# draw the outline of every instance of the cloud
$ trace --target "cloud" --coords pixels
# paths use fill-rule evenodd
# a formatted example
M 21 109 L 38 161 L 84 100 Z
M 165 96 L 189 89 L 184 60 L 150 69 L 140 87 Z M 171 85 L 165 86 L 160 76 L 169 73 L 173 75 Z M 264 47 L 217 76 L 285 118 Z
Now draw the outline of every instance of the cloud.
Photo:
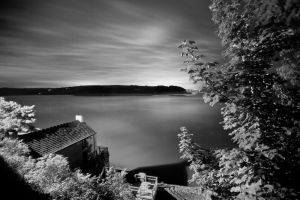
M 180 71 L 182 60 L 179 55 L 181 51 L 175 47 L 182 39 L 193 39 L 198 41 L 204 54 L 218 59 L 220 54 L 220 43 L 214 33 L 215 28 L 210 19 L 210 13 L 208 9 L 208 2 L 195 0 L 179 1 L 166 0 L 162 1 L 156 0 L 151 1 L 141 0 L 119 0 L 109 1 L 89 0 L 85 1 L 79 0 L 54 0 L 50 1 L 30 0 L 5 0 L 0 10 L 0 62 L 0 86 L 29 87 L 40 87 L 91 84 L 130 84 L 153 85 L 161 84 L 170 85 L 180 85 L 186 87 L 193 87 L 188 81 L 188 76 Z

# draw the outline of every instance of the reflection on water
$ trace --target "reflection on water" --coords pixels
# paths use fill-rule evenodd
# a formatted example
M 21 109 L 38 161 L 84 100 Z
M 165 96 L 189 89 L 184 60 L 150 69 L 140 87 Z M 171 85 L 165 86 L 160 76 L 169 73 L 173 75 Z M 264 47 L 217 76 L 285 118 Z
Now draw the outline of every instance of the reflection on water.
M 204 104 L 201 97 L 152 96 L 131 96 L 99 97 L 57 96 L 17 96 L 6 98 L 25 105 L 36 105 L 37 120 L 35 126 L 43 128 L 74 120 L 76 114 L 80 114 L 84 116 L 84 120 L 98 133 L 98 145 L 108 146 L 111 155 L 110 159 L 113 164 L 130 169 L 142 166 L 147 166 L 160 165 L 179 162 L 178 145 L 177 135 L 181 126 L 185 126 L 192 131 L 196 133 L 195 139 L 204 147 L 226 147 L 231 146 L 230 140 L 223 131 L 219 123 L 221 119 L 219 107 L 210 108 L 207 104 Z

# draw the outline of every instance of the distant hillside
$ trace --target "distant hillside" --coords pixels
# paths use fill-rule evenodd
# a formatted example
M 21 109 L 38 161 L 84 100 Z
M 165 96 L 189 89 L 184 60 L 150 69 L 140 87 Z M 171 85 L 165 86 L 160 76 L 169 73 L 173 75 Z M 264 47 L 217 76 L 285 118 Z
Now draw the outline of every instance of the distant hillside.
M 176 86 L 141 86 L 131 85 L 127 86 L 123 85 L 93 85 L 91 86 L 76 86 L 72 87 L 52 88 L 0 88 L 0 96 L 26 95 L 67 95 L 90 96 L 99 96 L 120 95 L 144 95 L 167 94 L 186 94 L 186 90 L 184 88 Z

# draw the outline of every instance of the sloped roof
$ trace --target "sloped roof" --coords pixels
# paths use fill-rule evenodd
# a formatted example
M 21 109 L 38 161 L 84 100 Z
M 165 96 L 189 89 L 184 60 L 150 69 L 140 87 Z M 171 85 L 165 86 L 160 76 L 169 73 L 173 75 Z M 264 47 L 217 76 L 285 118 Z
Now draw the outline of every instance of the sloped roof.
M 84 122 L 73 121 L 66 123 L 62 124 L 48 128 L 40 130 L 23 135 L 19 135 L 19 138 L 23 140 L 33 151 L 41 156 L 51 153 L 55 153 L 86 138 L 96 134 L 97 133 Z
M 167 184 L 163 184 L 163 186 L 164 190 L 168 192 L 170 194 L 177 200 L 203 200 L 207 199 L 201 188 L 197 187 L 193 187 L 176 185 Z

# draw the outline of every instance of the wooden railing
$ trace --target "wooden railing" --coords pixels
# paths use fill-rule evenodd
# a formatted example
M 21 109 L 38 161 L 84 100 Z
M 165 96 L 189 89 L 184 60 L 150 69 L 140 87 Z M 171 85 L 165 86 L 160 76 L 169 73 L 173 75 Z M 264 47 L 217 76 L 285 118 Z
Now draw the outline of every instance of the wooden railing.
M 101 177 L 105 176 L 105 172 L 109 167 L 109 154 L 108 147 L 98 146 L 96 146 L 94 154 L 93 162 L 93 166 L 95 169 L 95 173 Z
M 104 153 L 109 154 L 108 151 L 108 147 L 100 146 L 96 146 L 96 151 L 98 155 L 99 155 Z
M 104 159 L 105 167 L 107 167 L 108 169 L 109 165 L 109 154 L 108 147 L 98 146 L 96 146 L 96 156 L 102 159 Z
M 136 200 L 154 200 L 156 195 L 158 182 L 158 178 L 154 176 L 148 176 L 144 173 L 140 173 L 135 175 L 135 176 L 138 180 L 139 178 L 140 184 L 138 187 L 134 186 L 130 186 L 130 188 L 135 196 L 136 196 Z

